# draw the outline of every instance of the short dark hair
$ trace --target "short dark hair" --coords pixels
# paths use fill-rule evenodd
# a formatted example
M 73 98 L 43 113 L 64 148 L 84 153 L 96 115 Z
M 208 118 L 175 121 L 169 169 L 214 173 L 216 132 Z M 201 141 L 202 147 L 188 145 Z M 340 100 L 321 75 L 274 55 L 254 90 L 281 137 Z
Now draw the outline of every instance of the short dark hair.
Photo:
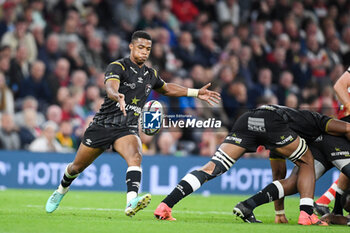
M 139 31 L 135 31 L 132 35 L 131 41 L 133 42 L 133 41 L 138 39 L 141 38 L 149 40 L 152 40 L 151 36 L 150 35 L 150 34 L 145 31 L 141 31 L 141 30 Z

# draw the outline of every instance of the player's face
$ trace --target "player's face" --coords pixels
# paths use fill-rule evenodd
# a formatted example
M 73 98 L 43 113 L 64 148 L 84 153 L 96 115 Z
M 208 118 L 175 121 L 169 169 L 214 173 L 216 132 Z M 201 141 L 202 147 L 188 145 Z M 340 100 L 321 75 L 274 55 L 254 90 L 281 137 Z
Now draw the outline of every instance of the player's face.
M 131 53 L 130 55 L 132 60 L 138 64 L 139 65 L 143 65 L 144 63 L 148 58 L 150 54 L 152 43 L 152 41 L 142 38 L 138 38 L 138 39 L 133 41 L 129 46 Z

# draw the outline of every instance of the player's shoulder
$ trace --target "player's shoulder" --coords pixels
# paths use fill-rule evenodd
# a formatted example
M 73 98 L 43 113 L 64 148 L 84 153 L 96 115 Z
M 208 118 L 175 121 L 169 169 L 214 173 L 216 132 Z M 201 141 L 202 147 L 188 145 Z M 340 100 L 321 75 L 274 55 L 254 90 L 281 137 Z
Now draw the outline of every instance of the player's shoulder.
M 158 77 L 158 71 L 154 68 L 150 67 L 146 65 L 144 65 L 146 70 L 147 71 L 152 75 L 156 77 L 157 79 Z
M 126 59 L 128 58 L 122 58 L 111 62 L 109 65 L 111 67 L 117 68 L 121 69 L 120 68 L 124 71 L 126 70 L 127 66 L 127 61 Z

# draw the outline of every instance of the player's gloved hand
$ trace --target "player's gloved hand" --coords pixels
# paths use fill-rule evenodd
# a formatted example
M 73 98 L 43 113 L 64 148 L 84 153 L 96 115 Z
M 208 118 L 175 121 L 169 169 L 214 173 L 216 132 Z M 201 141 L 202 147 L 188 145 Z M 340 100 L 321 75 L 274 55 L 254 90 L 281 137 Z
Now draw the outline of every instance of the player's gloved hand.
M 275 223 L 279 224 L 283 223 L 281 224 L 284 224 L 288 223 L 288 221 L 285 215 L 286 214 L 276 214 L 275 217 Z
M 198 98 L 205 101 L 211 105 L 212 107 L 213 105 L 213 103 L 217 103 L 218 105 L 220 98 L 221 100 L 220 93 L 213 91 L 208 90 L 208 89 L 211 85 L 211 83 L 208 83 L 200 89 L 199 90 L 198 95 L 197 99 Z
M 128 115 L 126 114 L 125 105 L 126 105 L 125 102 L 125 98 L 124 94 L 118 93 L 118 97 L 119 97 L 118 101 L 120 106 L 120 110 L 122 111 L 124 116 Z

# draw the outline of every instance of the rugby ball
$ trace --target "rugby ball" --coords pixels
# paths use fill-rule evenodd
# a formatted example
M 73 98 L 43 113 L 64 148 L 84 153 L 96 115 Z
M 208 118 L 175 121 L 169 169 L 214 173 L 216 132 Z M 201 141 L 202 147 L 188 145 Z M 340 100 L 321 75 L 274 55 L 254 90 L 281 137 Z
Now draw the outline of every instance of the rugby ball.
M 141 119 L 141 123 L 142 131 L 147 135 L 154 135 L 160 131 L 162 125 L 163 119 L 163 108 L 161 103 L 155 100 L 152 100 L 147 102 L 144 106 L 142 110 Z

